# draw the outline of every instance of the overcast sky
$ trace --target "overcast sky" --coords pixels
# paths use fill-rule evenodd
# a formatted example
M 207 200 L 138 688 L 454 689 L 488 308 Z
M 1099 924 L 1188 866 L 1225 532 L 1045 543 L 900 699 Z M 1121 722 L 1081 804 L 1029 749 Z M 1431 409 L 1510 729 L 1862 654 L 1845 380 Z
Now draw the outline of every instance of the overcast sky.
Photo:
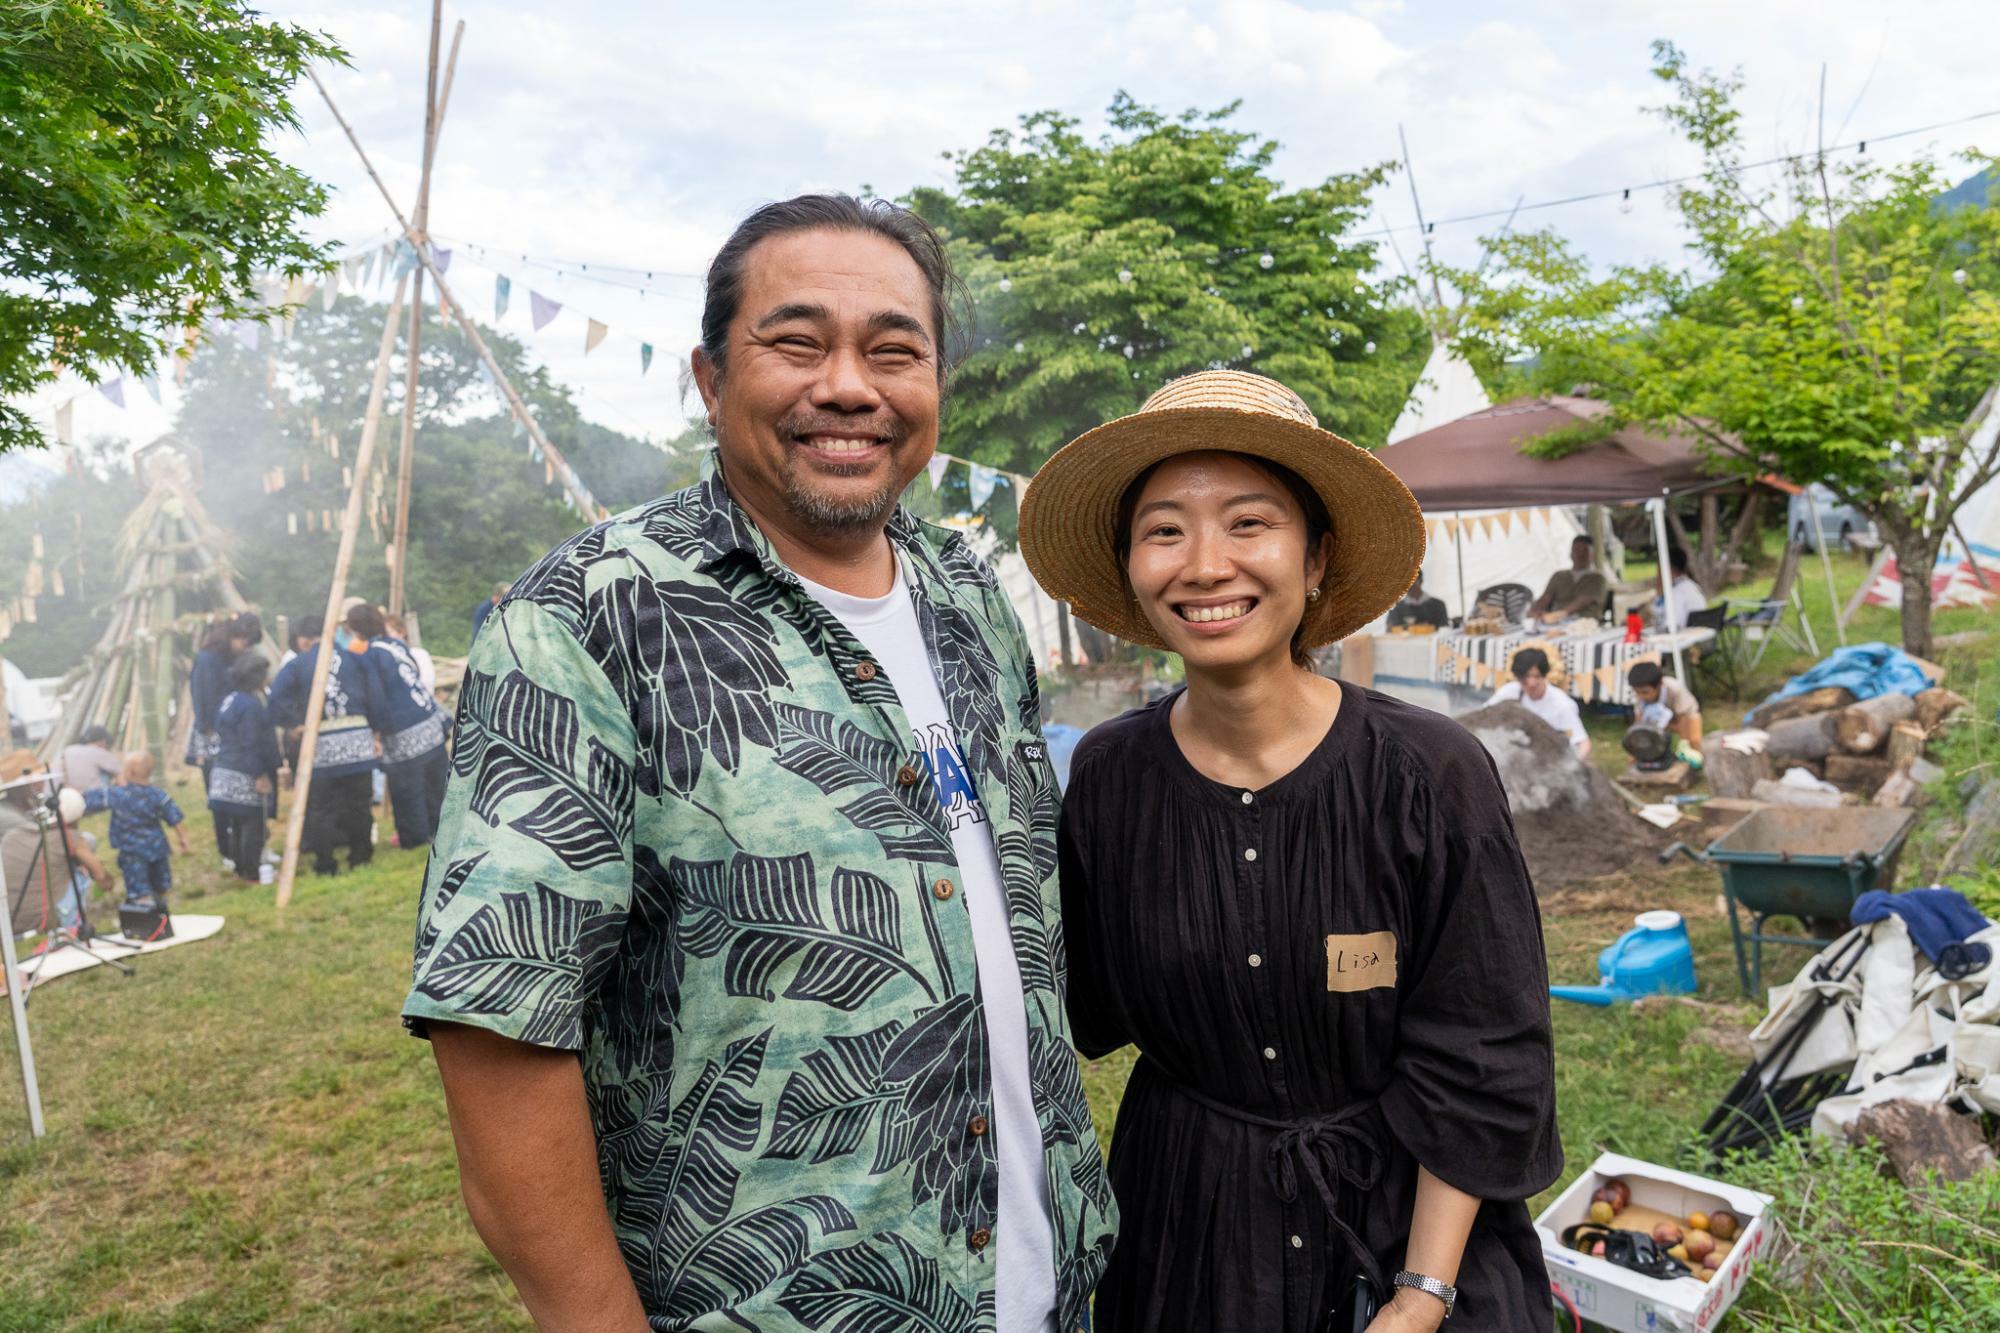
M 504 323 L 574 389 L 586 415 L 632 433 L 668 436 L 683 420 L 674 371 L 697 337 L 698 275 L 732 224 L 757 203 L 811 189 L 873 188 L 884 195 L 948 179 L 942 153 L 976 144 L 1026 111 L 1054 107 L 1095 128 L 1117 89 L 1169 110 L 1243 102 L 1239 125 L 1282 142 L 1278 173 L 1294 185 L 1397 157 L 1397 125 L 1406 127 L 1426 216 L 1438 219 L 1657 181 L 1693 170 L 1695 158 L 1646 107 L 1663 99 L 1648 70 L 1651 39 L 1676 40 L 1700 66 L 1741 67 L 1750 150 L 1764 156 L 1811 147 L 1821 65 L 1827 65 L 1827 142 L 1873 139 L 1871 157 L 2000 145 L 2000 117 L 1884 143 L 1888 134 L 2000 109 L 1992 58 L 2000 46 L 2000 4 L 1887 5 L 1849 0 L 1467 3 L 1456 0 L 1091 4 L 990 0 L 975 7 L 910 0 L 700 5 L 573 0 L 563 4 L 448 3 L 444 42 L 459 18 L 467 25 L 433 187 L 432 232 L 455 253 L 448 278 L 470 310 L 491 316 L 494 269 L 514 279 L 513 309 Z M 272 15 L 328 32 L 351 53 L 351 67 L 327 72 L 328 86 L 405 208 L 417 189 L 428 7 L 422 0 L 277 1 Z M 335 191 L 319 233 L 344 244 L 387 239 L 387 211 L 316 92 L 304 83 L 297 95 L 304 133 L 282 138 L 283 154 Z M 1558 226 L 1599 262 L 1673 258 L 1680 244 L 1658 191 L 1638 190 L 1628 208 L 1616 198 L 1523 214 L 1522 224 Z M 159 408 L 133 385 L 123 412 L 89 391 L 76 402 L 77 432 L 147 439 L 170 425 L 171 383 Z M 1438 224 L 1433 241 L 1448 260 L 1473 258 L 1484 224 Z M 1379 198 L 1380 226 L 1409 228 L 1415 218 L 1402 177 Z M 528 335 L 528 290 L 566 303 L 554 324 Z M 581 262 L 654 272 L 609 285 L 582 275 Z M 609 323 L 614 333 L 586 359 L 585 316 Z M 34 401 L 43 419 L 78 390 L 75 381 Z M 657 347 L 652 373 L 639 376 L 639 339 Z M 1413 256 L 1420 241 L 1407 230 L 1397 240 Z

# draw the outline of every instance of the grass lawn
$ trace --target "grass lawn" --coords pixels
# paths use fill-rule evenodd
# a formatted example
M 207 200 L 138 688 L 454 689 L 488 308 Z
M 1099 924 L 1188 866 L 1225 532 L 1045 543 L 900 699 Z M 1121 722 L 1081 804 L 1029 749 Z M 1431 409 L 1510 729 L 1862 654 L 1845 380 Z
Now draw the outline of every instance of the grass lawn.
M 177 864 L 179 908 L 229 917 L 216 939 L 140 959 L 130 980 L 103 969 L 51 983 L 29 1006 L 50 1133 L 30 1146 L 16 1078 L 0 1076 L 0 1330 L 483 1329 L 528 1327 L 506 1279 L 485 1252 L 463 1214 L 440 1092 L 426 1046 L 403 1035 L 396 1017 L 406 984 L 421 856 L 387 850 L 364 872 L 323 881 L 303 876 L 294 903 L 281 917 L 268 887 L 236 885 L 201 850 Z M 1684 863 L 1666 870 L 1649 865 L 1543 900 L 1552 979 L 1592 982 L 1595 954 L 1645 908 L 1674 907 L 1689 919 L 1702 990 L 1693 1000 L 1605 1010 L 1560 1003 L 1555 1012 L 1560 1123 L 1570 1179 L 1603 1149 L 1672 1162 L 1741 1066 L 1740 1037 L 1760 1012 L 1740 996 L 1713 872 Z M 1084 1081 L 1105 1139 L 1131 1062 L 1128 1051 L 1087 1066 Z M 2000 697 L 2000 660 L 1958 653 L 1951 678 L 1989 720 Z M 1947 746 L 1953 773 L 1985 762 L 1991 727 L 1961 729 Z M 1779 947 L 1766 975 L 1787 977 L 1802 955 Z M 0 1059 L 11 1072 L 15 1057 L 10 1030 L 0 1031 Z M 1865 617 L 1853 638 L 1888 636 Z M 1606 725 L 1599 748 L 1616 750 L 1616 725 Z M 193 814 L 198 849 L 207 837 L 207 818 Z

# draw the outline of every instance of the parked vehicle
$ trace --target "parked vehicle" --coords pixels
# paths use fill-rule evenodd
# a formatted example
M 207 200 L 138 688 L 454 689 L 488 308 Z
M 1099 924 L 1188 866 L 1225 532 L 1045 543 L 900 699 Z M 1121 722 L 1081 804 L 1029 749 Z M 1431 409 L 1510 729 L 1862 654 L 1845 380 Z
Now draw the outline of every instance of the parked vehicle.
M 1817 552 L 1812 509 L 1817 507 L 1820 527 L 1830 547 L 1837 544 L 1840 549 L 1850 549 L 1858 540 L 1872 545 L 1879 543 L 1879 535 L 1873 522 L 1857 509 L 1839 500 L 1829 488 L 1819 483 L 1813 483 L 1789 500 L 1787 525 L 1793 539 L 1810 552 Z

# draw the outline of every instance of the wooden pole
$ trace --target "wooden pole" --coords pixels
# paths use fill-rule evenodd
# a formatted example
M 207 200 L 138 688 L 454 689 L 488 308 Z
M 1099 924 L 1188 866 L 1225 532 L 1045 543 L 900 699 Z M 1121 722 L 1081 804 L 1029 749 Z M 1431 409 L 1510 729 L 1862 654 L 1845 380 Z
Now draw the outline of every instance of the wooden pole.
M 338 622 L 361 519 L 368 472 L 378 432 L 397 328 L 409 282 L 400 278 L 384 325 L 360 442 L 353 466 L 353 476 L 323 622 L 323 635 L 309 691 L 283 855 L 277 879 L 276 905 L 283 909 L 289 902 L 297 869 L 317 739 L 323 709 L 334 645 L 333 628 Z
M 389 613 L 400 616 L 404 610 L 408 533 L 423 316 L 424 270 L 415 272 L 407 338 L 405 388 L 402 413 L 393 540 L 390 549 Z M 439 117 L 438 92 L 442 0 L 432 0 L 422 158 L 419 188 L 413 215 L 413 230 L 424 239 L 415 244 L 428 245 L 429 198 Z
M 454 297 L 424 245 L 417 245 L 413 228 L 373 166 L 355 134 L 315 72 L 309 68 L 307 72 L 364 165 L 365 170 L 390 209 L 406 239 L 410 239 L 419 263 L 430 275 L 450 316 L 457 322 L 508 401 L 516 419 L 551 462 L 571 500 L 588 521 L 608 517 L 608 513 L 573 479 L 576 475 L 556 447 L 550 443 L 479 334 L 475 324 Z

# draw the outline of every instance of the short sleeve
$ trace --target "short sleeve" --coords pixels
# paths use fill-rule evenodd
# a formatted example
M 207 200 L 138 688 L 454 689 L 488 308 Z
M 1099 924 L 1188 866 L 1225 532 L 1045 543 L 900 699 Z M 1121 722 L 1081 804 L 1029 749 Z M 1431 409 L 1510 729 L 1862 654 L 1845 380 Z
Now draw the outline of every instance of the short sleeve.
M 1399 999 L 1398 1050 L 1392 1077 L 1379 1099 L 1385 1122 L 1417 1161 L 1446 1183 L 1482 1199 L 1521 1200 L 1546 1188 L 1560 1174 L 1562 1155 L 1556 1128 L 1553 1048 L 1546 963 L 1538 910 L 1523 857 L 1512 831 L 1468 833 L 1455 830 L 1505 825 L 1505 817 L 1475 818 L 1434 806 L 1427 813 L 1429 849 L 1413 889 L 1413 938 L 1406 942 L 1411 980 Z M 1489 799 L 1505 801 L 1495 778 Z
M 619 945 L 631 900 L 635 741 L 630 716 L 600 667 L 561 623 L 533 601 L 511 601 L 492 614 L 474 645 L 460 691 L 452 769 L 420 903 L 412 987 L 402 1011 L 407 1027 L 421 1037 L 432 1019 L 476 1026 L 528 1043 L 568 1050 L 583 1046 L 586 1013 Z
M 171 795 L 162 790 L 157 795 L 157 815 L 169 826 L 176 826 L 182 823 L 184 819 L 183 813 Z

